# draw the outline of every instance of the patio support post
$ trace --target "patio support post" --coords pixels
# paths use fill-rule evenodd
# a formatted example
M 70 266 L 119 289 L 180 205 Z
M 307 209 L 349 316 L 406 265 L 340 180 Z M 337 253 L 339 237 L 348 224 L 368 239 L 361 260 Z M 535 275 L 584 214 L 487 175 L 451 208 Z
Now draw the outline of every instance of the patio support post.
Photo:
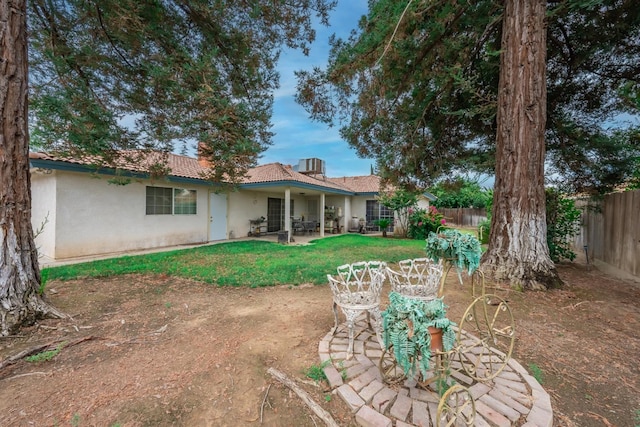
M 285 230 L 287 233 L 287 243 L 290 243 L 291 235 L 291 218 L 290 211 L 291 201 L 290 199 L 291 195 L 291 191 L 288 186 L 285 191 L 285 205 L 284 220 Z
M 325 235 L 325 227 L 324 229 L 325 223 L 325 218 L 324 214 L 325 204 L 325 193 L 321 193 L 320 196 L 320 226 L 320 237 L 324 237 Z
M 344 231 L 348 233 L 350 227 L 352 215 L 351 205 L 351 201 L 350 197 L 346 196 L 345 195 L 344 202 L 344 206 L 343 217 L 341 220 L 343 228 L 344 226 Z

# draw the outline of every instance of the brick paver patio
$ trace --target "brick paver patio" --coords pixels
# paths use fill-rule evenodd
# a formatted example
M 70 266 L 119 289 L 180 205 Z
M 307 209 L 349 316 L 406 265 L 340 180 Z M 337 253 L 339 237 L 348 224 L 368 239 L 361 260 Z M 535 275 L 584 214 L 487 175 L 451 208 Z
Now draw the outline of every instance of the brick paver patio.
M 365 318 L 361 317 L 357 323 L 354 356 L 351 360 L 345 360 L 348 342 L 348 332 L 345 324 L 340 325 L 335 335 L 330 332 L 319 342 L 319 355 L 321 362 L 332 361 L 324 369 L 330 385 L 355 414 L 356 422 L 361 426 L 394 426 L 398 427 L 413 426 L 437 427 L 436 416 L 439 399 L 438 393 L 417 387 L 415 380 L 406 380 L 397 386 L 388 386 L 383 381 L 377 365 L 383 352 L 376 337 L 368 327 Z M 452 373 L 453 379 L 468 389 L 475 403 L 476 413 L 474 426 L 495 426 L 552 427 L 553 413 L 549 394 L 540 385 L 517 361 L 511 358 L 497 377 L 485 382 L 477 382 L 461 373 Z

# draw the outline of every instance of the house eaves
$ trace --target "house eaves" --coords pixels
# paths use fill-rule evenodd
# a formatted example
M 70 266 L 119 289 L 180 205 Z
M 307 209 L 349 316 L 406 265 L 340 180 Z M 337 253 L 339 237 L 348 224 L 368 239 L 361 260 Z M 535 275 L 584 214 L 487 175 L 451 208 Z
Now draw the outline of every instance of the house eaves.
M 281 186 L 292 187 L 297 189 L 312 190 L 327 193 L 352 196 L 354 193 L 345 189 L 341 189 L 301 182 L 293 180 L 286 181 L 274 181 L 253 183 L 239 184 L 239 189 L 248 189 L 246 190 L 255 189 L 273 188 L 275 186 Z
M 110 176 L 121 176 L 127 178 L 152 180 L 149 174 L 145 173 L 128 170 L 117 171 L 112 168 L 96 167 L 84 164 L 74 163 L 65 161 L 45 159 L 40 159 L 31 157 L 30 162 L 31 168 L 47 170 L 56 170 Z M 222 186 L 221 184 L 215 183 L 204 179 L 172 175 L 168 175 L 158 179 L 158 181 L 209 186 Z
M 374 196 L 378 195 L 379 177 L 373 176 L 334 178 L 304 174 L 296 171 L 289 165 L 276 162 L 254 167 L 248 170 L 246 176 L 237 184 L 238 188 L 260 190 L 271 189 L 278 191 L 286 187 L 305 191 L 350 196 L 359 195 Z M 32 168 L 59 170 L 140 179 L 152 179 L 142 165 L 148 160 L 152 162 L 159 153 L 148 153 L 148 157 L 142 157 L 136 162 L 128 161 L 124 155 L 119 168 L 111 167 L 101 167 L 93 164 L 91 158 L 78 158 L 60 157 L 44 153 L 30 152 L 29 157 Z M 228 185 L 228 183 L 215 183 L 205 178 L 208 168 L 194 158 L 167 153 L 166 161 L 170 174 L 157 181 L 219 187 Z
M 431 202 L 432 202 L 438 199 L 438 197 L 429 192 L 423 192 L 422 195 L 426 198 Z

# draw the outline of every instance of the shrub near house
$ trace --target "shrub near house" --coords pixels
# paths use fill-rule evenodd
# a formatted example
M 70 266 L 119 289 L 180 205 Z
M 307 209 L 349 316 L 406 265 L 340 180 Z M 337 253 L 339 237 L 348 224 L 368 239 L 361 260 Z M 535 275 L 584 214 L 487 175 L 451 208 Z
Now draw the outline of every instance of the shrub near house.
M 410 210 L 409 219 L 409 224 L 408 237 L 422 240 L 426 239 L 430 232 L 436 232 L 438 228 L 446 224 L 443 214 L 438 211 L 435 207 L 432 206 L 428 209 L 416 209 Z

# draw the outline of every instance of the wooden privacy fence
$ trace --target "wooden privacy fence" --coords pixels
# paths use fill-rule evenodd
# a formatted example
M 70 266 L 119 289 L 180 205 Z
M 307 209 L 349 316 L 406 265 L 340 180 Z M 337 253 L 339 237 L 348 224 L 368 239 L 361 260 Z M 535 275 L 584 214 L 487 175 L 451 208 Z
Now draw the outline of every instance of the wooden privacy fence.
M 640 190 L 619 193 L 613 193 L 605 196 L 603 201 L 585 200 L 576 201 L 576 206 L 582 209 L 582 223 L 580 232 L 574 239 L 573 243 L 575 252 L 587 252 L 590 261 L 595 259 L 604 262 L 636 277 L 640 277 Z
M 438 211 L 442 213 L 447 221 L 460 226 L 470 226 L 477 227 L 480 222 L 487 219 L 486 210 L 483 208 L 478 209 L 474 208 L 439 208 Z

